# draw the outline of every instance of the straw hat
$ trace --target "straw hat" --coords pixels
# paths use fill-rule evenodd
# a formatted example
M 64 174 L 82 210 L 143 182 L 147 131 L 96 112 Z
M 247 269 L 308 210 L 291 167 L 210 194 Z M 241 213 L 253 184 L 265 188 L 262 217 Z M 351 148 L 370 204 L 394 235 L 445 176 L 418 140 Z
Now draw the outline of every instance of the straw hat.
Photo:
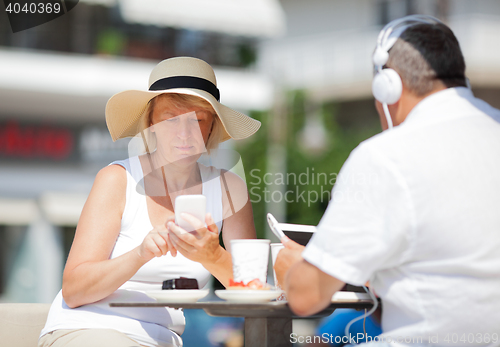
M 129 90 L 113 95 L 107 102 L 105 113 L 107 126 L 113 141 L 122 138 L 135 136 L 140 130 L 140 120 L 147 108 L 149 101 L 161 93 L 176 93 L 197 96 L 209 102 L 222 122 L 224 129 L 222 141 L 226 141 L 230 138 L 241 139 L 251 136 L 260 128 L 260 122 L 225 106 L 219 102 L 219 93 L 214 72 L 210 65 L 202 60 L 190 57 L 177 57 L 164 60 L 157 65 L 150 74 L 148 91 Z

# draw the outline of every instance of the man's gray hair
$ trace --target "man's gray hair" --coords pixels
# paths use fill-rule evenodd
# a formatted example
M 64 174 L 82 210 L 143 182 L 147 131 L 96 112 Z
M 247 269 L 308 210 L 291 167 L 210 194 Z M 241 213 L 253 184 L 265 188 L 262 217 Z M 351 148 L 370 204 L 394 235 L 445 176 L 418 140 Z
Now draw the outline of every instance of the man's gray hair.
M 438 80 L 436 79 L 437 75 L 419 51 L 410 44 L 399 38 L 390 51 L 390 55 L 387 64 L 387 66 L 397 71 L 401 78 L 405 86 L 418 96 L 424 96 L 433 90 Z
M 419 96 L 424 96 L 433 90 L 437 83 L 441 82 L 447 87 L 467 86 L 465 75 L 465 62 L 458 41 L 450 28 L 443 24 L 420 24 L 408 28 L 403 32 L 389 52 L 387 66 L 397 71 L 400 75 L 405 86 Z

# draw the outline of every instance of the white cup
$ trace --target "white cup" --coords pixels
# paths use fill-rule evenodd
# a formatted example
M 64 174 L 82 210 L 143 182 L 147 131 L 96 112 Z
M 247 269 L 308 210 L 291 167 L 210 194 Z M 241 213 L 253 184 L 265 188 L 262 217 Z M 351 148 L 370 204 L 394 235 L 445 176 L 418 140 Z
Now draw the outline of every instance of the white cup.
M 263 284 L 266 283 L 269 257 L 269 248 L 270 240 L 258 239 L 238 239 L 236 240 L 231 240 L 231 251 L 233 267 L 233 280 L 237 282 L 243 281 L 244 285 L 255 279 L 259 279 Z
M 279 285 L 277 280 L 276 271 L 275 272 L 274 267 L 276 260 L 277 256 L 280 250 L 284 248 L 284 245 L 281 243 L 271 243 L 271 253 L 273 269 L 274 280 L 274 284 L 277 290 L 282 290 L 281 286 Z M 284 301 L 286 300 L 286 296 L 284 292 L 275 300 L 280 301 Z
M 274 280 L 274 284 L 278 289 L 278 284 L 275 270 L 274 269 L 275 262 L 278 254 L 280 250 L 284 248 L 284 245 L 281 243 L 272 243 L 270 244 L 271 248 L 271 252 L 273 269 Z

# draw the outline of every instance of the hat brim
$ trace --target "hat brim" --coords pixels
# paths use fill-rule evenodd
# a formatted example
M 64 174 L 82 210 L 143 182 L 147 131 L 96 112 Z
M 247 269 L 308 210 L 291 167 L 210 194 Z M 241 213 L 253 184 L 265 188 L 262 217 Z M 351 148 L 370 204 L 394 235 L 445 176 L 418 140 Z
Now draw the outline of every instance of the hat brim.
M 138 128 L 138 123 L 146 110 L 149 101 L 158 95 L 163 94 L 182 94 L 200 97 L 210 103 L 224 126 L 224 133 L 222 137 L 221 142 L 225 141 L 232 138 L 237 140 L 247 138 L 256 132 L 260 128 L 261 123 L 254 119 L 223 105 L 219 102 L 209 93 L 202 90 L 182 88 L 171 89 L 158 91 L 151 91 L 129 90 L 118 93 L 112 96 L 107 102 L 105 113 L 107 126 L 113 141 L 123 138 L 137 136 Z

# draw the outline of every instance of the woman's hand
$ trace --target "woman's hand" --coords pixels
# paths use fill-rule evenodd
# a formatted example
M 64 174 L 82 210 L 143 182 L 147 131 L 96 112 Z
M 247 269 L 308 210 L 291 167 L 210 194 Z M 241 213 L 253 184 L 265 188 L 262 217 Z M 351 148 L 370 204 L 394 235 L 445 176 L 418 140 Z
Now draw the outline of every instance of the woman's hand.
M 169 238 L 175 251 L 171 250 L 174 257 L 178 251 L 187 258 L 193 261 L 199 262 L 203 265 L 208 264 L 213 264 L 219 261 L 222 256 L 223 250 L 219 243 L 219 238 L 218 229 L 210 213 L 205 215 L 206 228 L 204 223 L 190 214 L 182 213 L 181 217 L 191 224 L 196 231 L 195 233 L 189 233 L 171 221 L 167 221 L 167 227 L 169 231 Z
M 174 247 L 169 247 L 170 242 L 169 238 L 168 231 L 165 225 L 158 225 L 152 230 L 147 234 L 142 243 L 137 249 L 139 257 L 147 262 L 148 261 L 155 257 L 159 257 L 165 255 L 170 250 Z

